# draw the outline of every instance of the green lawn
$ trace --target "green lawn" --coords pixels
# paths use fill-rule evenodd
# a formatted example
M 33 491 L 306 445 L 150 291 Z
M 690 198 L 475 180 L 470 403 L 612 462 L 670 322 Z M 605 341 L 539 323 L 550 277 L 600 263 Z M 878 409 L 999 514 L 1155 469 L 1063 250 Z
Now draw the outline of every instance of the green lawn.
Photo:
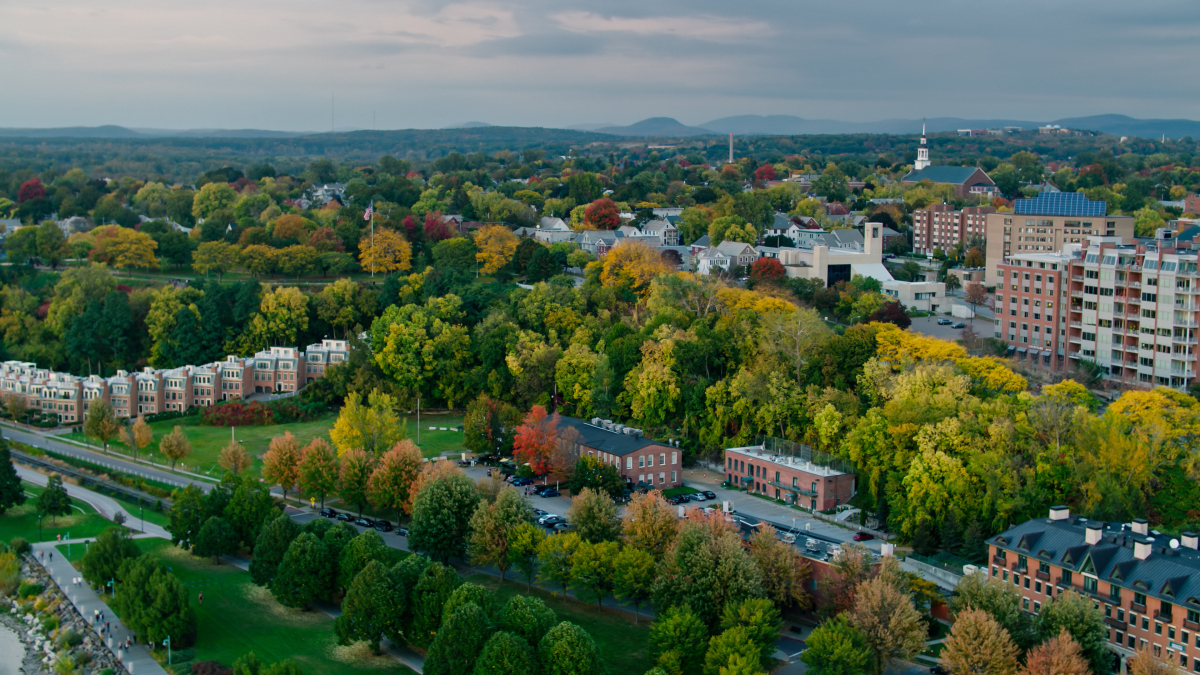
M 527 591 L 524 583 L 511 579 L 502 585 L 496 577 L 476 573 L 466 579 L 490 589 L 501 605 L 514 595 L 535 595 L 541 598 L 547 606 L 554 610 L 560 620 L 567 620 L 587 630 L 596 642 L 607 672 L 614 674 L 621 673 L 642 673 L 648 668 L 649 658 L 648 629 L 651 622 L 644 615 L 639 624 L 635 625 L 633 616 L 625 612 L 610 608 L 600 608 L 561 596 L 555 597 L 550 593 L 534 587 L 531 591 Z
M 61 533 L 65 539 L 68 534 L 73 538 L 87 538 L 94 537 L 108 527 L 113 526 L 111 522 L 96 514 L 95 510 L 88 504 L 72 499 L 73 515 L 53 518 L 44 517 L 39 540 L 39 521 L 35 503 L 36 495 L 40 494 L 44 488 L 27 483 L 23 483 L 27 491 L 35 496 L 28 498 L 25 504 L 8 510 L 0 517 L 0 541 L 7 542 L 16 537 L 21 537 L 33 543 L 52 540 Z
M 362 646 L 344 647 L 337 645 L 333 630 L 333 619 L 318 611 L 306 612 L 284 608 L 276 602 L 267 589 L 256 586 L 251 582 L 249 573 L 227 564 L 214 565 L 207 559 L 196 559 L 164 539 L 144 539 L 137 542 L 143 551 L 161 559 L 190 591 L 198 623 L 198 631 L 194 662 L 216 660 L 227 666 L 251 650 L 263 661 L 274 662 L 289 658 L 297 662 L 307 675 L 337 675 L 351 670 L 363 674 L 408 673 L 413 672 L 387 656 L 374 656 Z M 196 603 L 199 592 L 204 594 L 203 604 Z

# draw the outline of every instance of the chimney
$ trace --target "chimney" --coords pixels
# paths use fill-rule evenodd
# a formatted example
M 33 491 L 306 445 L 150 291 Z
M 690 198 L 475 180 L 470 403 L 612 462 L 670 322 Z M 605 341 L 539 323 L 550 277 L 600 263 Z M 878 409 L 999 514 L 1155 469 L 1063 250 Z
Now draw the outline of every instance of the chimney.
M 1152 541 L 1148 540 L 1134 539 L 1134 557 L 1138 560 L 1145 560 L 1151 555 L 1152 547 Z
M 1049 516 L 1052 521 L 1068 520 L 1070 516 L 1070 512 L 1068 506 L 1052 506 L 1049 511 Z
M 1134 533 L 1146 536 L 1149 534 L 1148 521 L 1140 518 L 1138 519 L 1134 519 L 1131 524 L 1131 528 Z
M 1182 546 L 1196 551 L 1200 546 L 1198 546 L 1198 538 L 1196 533 L 1188 532 L 1182 532 L 1180 540 Z
M 1088 545 L 1094 545 L 1100 542 L 1102 537 L 1102 526 L 1098 523 L 1089 523 L 1086 528 L 1085 536 L 1085 540 Z

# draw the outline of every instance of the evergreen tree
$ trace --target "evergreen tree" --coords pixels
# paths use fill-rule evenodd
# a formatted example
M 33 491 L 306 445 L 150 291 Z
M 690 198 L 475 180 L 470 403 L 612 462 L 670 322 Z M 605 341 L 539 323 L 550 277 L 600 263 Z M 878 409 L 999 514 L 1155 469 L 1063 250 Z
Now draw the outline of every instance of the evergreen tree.
M 947 513 L 942 525 L 940 536 L 940 542 L 942 550 L 955 554 L 959 554 L 963 547 L 963 538 L 956 511 L 952 509 Z
M 380 640 L 382 635 L 391 635 L 398 631 L 399 621 L 404 609 L 403 605 L 393 601 L 387 569 L 382 563 L 376 560 L 370 560 L 357 575 L 350 584 L 342 604 L 342 611 L 335 621 L 335 630 L 339 643 L 344 645 L 359 641 L 366 641 L 374 653 L 380 653 Z
M 391 557 L 388 548 L 379 534 L 373 530 L 365 530 L 342 548 L 338 557 L 338 586 L 347 590 L 355 578 L 371 561 L 378 561 L 385 564 Z
M 451 595 L 443 607 L 443 623 L 459 607 L 468 603 L 475 603 L 489 619 L 495 621 L 498 609 L 495 598 L 491 591 L 482 586 L 472 583 L 462 583 Z
M 89 545 L 80 563 L 80 567 L 83 578 L 94 586 L 99 587 L 116 578 L 125 562 L 137 558 L 141 552 L 124 527 L 114 527 L 106 529 Z
M 44 516 L 50 516 L 52 524 L 56 516 L 70 515 L 71 505 L 70 498 L 63 485 L 61 475 L 54 474 L 48 477 L 47 485 L 37 499 L 37 511 Z
M 912 543 L 913 550 L 918 554 L 924 556 L 930 556 L 935 555 L 938 551 L 938 545 L 931 525 L 926 521 L 921 521 L 917 526 L 913 534 Z
M 416 647 L 428 647 L 432 642 L 444 616 L 444 606 L 457 587 L 462 583 L 462 579 L 453 568 L 437 563 L 433 563 L 425 568 L 413 588 L 410 602 L 409 623 L 405 631 L 408 641 Z
M 509 599 L 499 613 L 498 622 L 499 629 L 521 637 L 532 647 L 539 644 L 541 640 L 557 622 L 557 618 L 553 610 L 547 607 L 541 599 L 535 596 L 516 595 Z
M 186 550 L 191 548 L 203 525 L 209 516 L 208 501 L 199 487 L 193 484 L 189 484 L 183 488 L 175 490 L 167 529 L 171 535 L 173 543 Z M 218 492 L 217 488 L 211 492 Z
M 260 586 L 267 586 L 274 577 L 281 562 L 291 543 L 300 533 L 300 526 L 285 514 L 281 513 L 263 527 L 256 541 L 249 571 L 253 582 Z
M 972 521 L 965 531 L 963 539 L 963 544 L 959 554 L 966 559 L 974 563 L 981 563 L 986 560 L 988 548 L 986 542 L 986 534 L 978 521 Z
M 657 617 L 650 630 L 650 655 L 657 661 L 665 653 L 673 651 L 679 655 L 681 668 L 688 673 L 698 672 L 702 665 L 709 637 L 707 628 L 702 620 L 686 605 L 677 605 L 668 609 Z
M 105 297 L 101 319 L 96 331 L 100 337 L 101 353 L 108 358 L 110 367 L 115 370 L 136 360 L 136 344 L 131 338 L 136 335 L 133 318 L 126 293 L 114 290 Z M 97 368 L 103 375 L 103 367 Z
M 219 562 L 219 557 L 233 551 L 236 546 L 236 537 L 233 530 L 225 519 L 219 516 L 212 516 L 206 520 L 197 536 L 195 545 L 193 549 L 193 554 L 199 557 L 212 557 L 214 564 Z
M 272 594 L 282 604 L 288 607 L 301 609 L 306 608 L 318 599 L 328 597 L 331 585 L 334 568 L 330 554 L 323 541 L 308 533 L 302 533 L 291 543 L 280 564 L 275 577 L 271 583 Z
M 598 675 L 603 672 L 597 647 L 592 637 L 585 630 L 574 624 L 564 621 L 553 628 L 543 637 L 538 646 L 538 653 L 542 675 Z
M 23 504 L 26 499 L 25 492 L 12 460 L 9 446 L 6 440 L 0 438 L 0 517 L 9 509 Z
M 188 600 L 189 594 L 181 582 L 163 566 L 161 562 L 149 555 L 144 555 L 125 562 L 116 583 L 114 607 L 128 628 L 154 644 L 159 644 L 170 635 L 173 648 L 180 649 L 190 647 L 194 642 L 196 634 L 196 619 Z
M 456 675 L 474 672 L 476 660 L 494 631 L 494 626 L 484 611 L 476 604 L 469 602 L 456 608 L 439 628 L 430 648 L 424 666 L 423 672 L 429 675 Z
M 532 648 L 524 639 L 512 633 L 502 631 L 493 634 L 488 640 L 476 661 L 474 675 L 529 675 L 536 672 L 536 662 Z

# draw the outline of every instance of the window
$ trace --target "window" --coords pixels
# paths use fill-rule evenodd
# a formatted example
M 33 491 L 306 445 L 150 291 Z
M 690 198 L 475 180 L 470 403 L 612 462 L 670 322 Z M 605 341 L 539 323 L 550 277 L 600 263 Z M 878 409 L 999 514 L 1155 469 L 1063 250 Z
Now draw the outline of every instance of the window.
M 1110 591 L 1109 595 L 1112 600 L 1117 603 L 1120 603 L 1121 599 L 1120 587 L 1115 584 L 1110 584 Z
M 659 465 L 661 466 L 665 466 L 666 464 L 666 454 L 664 453 L 660 453 L 659 456 Z
M 671 481 L 672 483 L 676 482 L 677 478 L 676 475 L 676 471 L 673 470 L 671 473 Z
M 1061 584 L 1069 586 L 1072 584 L 1072 571 L 1063 569 L 1062 573 L 1061 580 Z
M 677 456 L 678 453 L 673 451 L 671 454 L 671 464 L 673 465 L 678 463 Z
M 1155 634 L 1158 635 L 1162 635 L 1162 631 L 1163 625 L 1161 622 L 1157 621 L 1155 623 Z
M 1138 605 L 1145 606 L 1147 601 L 1145 593 L 1135 592 L 1134 593 L 1133 603 Z
M 645 456 L 639 456 L 638 459 L 638 468 L 644 468 L 645 466 Z
M 631 457 L 626 457 L 626 464 L 625 469 L 630 470 L 633 468 L 632 465 L 633 458 Z M 734 460 L 734 464 L 736 464 L 736 460 Z
M 1098 583 L 1096 578 L 1085 576 L 1083 579 L 1084 590 L 1090 593 L 1094 594 L 1098 592 Z

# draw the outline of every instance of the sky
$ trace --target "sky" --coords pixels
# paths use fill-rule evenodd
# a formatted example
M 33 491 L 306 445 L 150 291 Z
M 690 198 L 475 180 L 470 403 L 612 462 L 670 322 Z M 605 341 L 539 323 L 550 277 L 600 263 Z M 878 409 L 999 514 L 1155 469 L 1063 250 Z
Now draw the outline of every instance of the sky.
M 48 0 L 37 2 L 0 2 L 0 63 L 5 63 L 0 128 L 107 125 L 166 129 L 239 128 L 322 131 L 340 129 L 438 128 L 473 120 L 502 125 L 563 127 L 588 123 L 628 124 L 650 116 L 668 116 L 690 125 L 738 114 L 781 114 L 852 121 L 949 116 L 1046 120 L 1113 112 L 1138 117 L 1200 119 L 1200 81 L 1195 67 L 1200 37 L 1200 3 L 1190 0 L 1011 0 L 984 3 L 959 0 L 679 0 L 580 2 L 573 0 L 531 0 L 439 2 L 396 0 L 205 0 Z

